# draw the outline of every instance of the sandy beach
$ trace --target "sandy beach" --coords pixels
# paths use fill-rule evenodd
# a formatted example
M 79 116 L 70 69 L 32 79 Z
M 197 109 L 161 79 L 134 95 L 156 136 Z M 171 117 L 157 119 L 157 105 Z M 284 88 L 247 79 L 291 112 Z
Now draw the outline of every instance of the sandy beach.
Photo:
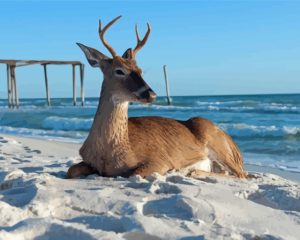
M 246 166 L 254 172 L 256 177 L 250 180 L 242 180 L 220 177 L 209 177 L 198 179 L 185 177 L 175 172 L 162 176 L 155 174 L 143 180 L 138 176 L 127 179 L 123 178 L 104 178 L 96 175 L 92 175 L 86 178 L 69 180 L 65 178 L 66 171 L 71 165 L 80 161 L 78 150 L 81 145 L 77 144 L 41 140 L 4 135 L 0 135 L 0 239 L 6 240 L 13 239 L 139 239 L 277 239 L 299 239 L 300 233 L 300 197 L 299 174 L 278 170 L 274 173 L 258 173 L 271 169 L 265 169 L 255 166 Z

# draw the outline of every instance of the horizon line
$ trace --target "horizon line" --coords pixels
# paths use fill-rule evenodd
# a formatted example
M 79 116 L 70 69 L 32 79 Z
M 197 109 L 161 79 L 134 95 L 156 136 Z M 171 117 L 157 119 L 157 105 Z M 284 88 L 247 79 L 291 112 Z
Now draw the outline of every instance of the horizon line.
M 251 93 L 247 94 L 225 94 L 207 95 L 176 95 L 170 96 L 172 100 L 172 97 L 215 97 L 234 96 L 253 96 L 272 95 L 300 95 L 300 93 Z M 24 98 L 19 98 L 20 100 L 23 99 L 46 99 L 46 97 L 39 97 L 35 98 L 27 97 L 22 97 Z M 50 99 L 73 99 L 72 95 L 71 97 L 54 97 Z M 90 98 L 98 98 L 101 96 L 95 96 L 87 97 L 86 95 L 85 99 Z M 162 97 L 167 98 L 167 96 L 165 95 L 160 95 L 156 97 Z M 0 98 L 0 100 L 8 100 L 8 98 Z M 78 97 L 78 101 L 80 101 L 80 99 L 82 98 Z

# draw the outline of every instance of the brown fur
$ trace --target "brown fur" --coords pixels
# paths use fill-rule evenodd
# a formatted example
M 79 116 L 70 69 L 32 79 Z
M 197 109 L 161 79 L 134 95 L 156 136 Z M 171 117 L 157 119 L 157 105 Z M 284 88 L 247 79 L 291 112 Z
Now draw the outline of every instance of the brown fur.
M 154 100 L 155 94 L 142 77 L 142 72 L 136 63 L 134 57 L 136 53 L 146 42 L 150 33 L 150 27 L 148 23 L 148 30 L 143 40 L 138 40 L 137 46 L 134 50 L 128 49 L 122 57 L 117 56 L 106 40 L 104 44 L 112 54 L 114 58 L 109 58 L 95 49 L 78 44 L 85 54 L 92 67 L 100 67 L 104 76 L 99 104 L 90 133 L 80 150 L 83 162 L 73 166 L 68 170 L 67 176 L 71 178 L 81 174 L 86 175 L 96 172 L 104 176 L 126 176 L 138 174 L 144 177 L 156 172 L 163 174 L 171 170 L 180 170 L 208 158 L 212 161 L 212 172 L 218 174 L 228 174 L 242 178 L 246 176 L 243 167 L 243 159 L 238 148 L 231 138 L 223 131 L 211 122 L 201 118 L 193 118 L 186 121 L 180 121 L 159 117 L 144 117 L 128 118 L 128 102 L 150 102 Z M 104 28 L 100 39 L 104 40 L 104 32 L 120 17 L 116 17 Z
M 244 177 L 243 165 L 243 160 L 237 147 L 229 136 L 208 120 L 200 118 L 193 118 L 186 121 L 179 121 L 158 117 L 143 117 L 139 118 L 129 118 L 129 132 L 130 142 L 134 151 L 139 159 L 145 159 L 142 165 L 155 165 L 158 172 L 164 174 L 169 170 L 179 170 L 193 164 L 202 159 L 207 158 L 209 153 L 207 147 L 216 152 L 219 161 L 230 168 L 232 174 L 238 177 Z

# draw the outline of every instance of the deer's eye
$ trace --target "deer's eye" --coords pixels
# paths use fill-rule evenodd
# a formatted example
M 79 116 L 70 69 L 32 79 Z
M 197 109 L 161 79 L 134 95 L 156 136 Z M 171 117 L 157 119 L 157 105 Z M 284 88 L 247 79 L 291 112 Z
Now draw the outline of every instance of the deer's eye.
M 115 71 L 114 71 L 117 76 L 125 76 L 125 74 L 123 70 L 121 69 L 115 69 Z

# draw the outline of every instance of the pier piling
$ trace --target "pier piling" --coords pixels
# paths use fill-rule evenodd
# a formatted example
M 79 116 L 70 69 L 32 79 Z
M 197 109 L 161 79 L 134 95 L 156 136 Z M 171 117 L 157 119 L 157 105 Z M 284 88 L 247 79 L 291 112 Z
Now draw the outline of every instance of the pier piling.
M 51 102 L 49 92 L 48 82 L 47 69 L 47 64 L 44 64 L 43 66 L 44 70 L 45 84 L 46 91 L 47 105 L 50 106 L 51 106 Z
M 75 65 L 72 65 L 72 71 L 73 87 L 73 105 L 76 106 L 76 70 Z
M 16 106 L 14 107 L 19 108 L 19 100 L 17 86 L 16 73 L 15 69 L 16 71 L 16 67 L 14 65 L 13 67 L 13 74 L 14 88 L 15 94 L 14 92 L 15 98 L 15 102 Z
M 166 88 L 166 92 L 167 100 L 168 105 L 171 105 L 171 100 L 170 96 L 169 83 L 167 75 L 167 66 L 165 65 L 163 66 L 164 74 Z
M 84 64 L 81 64 L 80 67 L 80 83 L 81 83 L 80 87 L 81 101 L 81 105 L 84 106 L 85 99 L 84 92 Z
M 18 108 L 19 106 L 19 102 L 17 88 L 16 79 L 15 70 L 16 66 L 14 65 L 10 65 L 10 75 L 11 91 L 11 107 L 14 108 Z
M 12 106 L 11 86 L 10 71 L 10 66 L 9 64 L 5 65 L 7 66 L 7 86 L 8 102 L 8 107 L 11 108 Z

